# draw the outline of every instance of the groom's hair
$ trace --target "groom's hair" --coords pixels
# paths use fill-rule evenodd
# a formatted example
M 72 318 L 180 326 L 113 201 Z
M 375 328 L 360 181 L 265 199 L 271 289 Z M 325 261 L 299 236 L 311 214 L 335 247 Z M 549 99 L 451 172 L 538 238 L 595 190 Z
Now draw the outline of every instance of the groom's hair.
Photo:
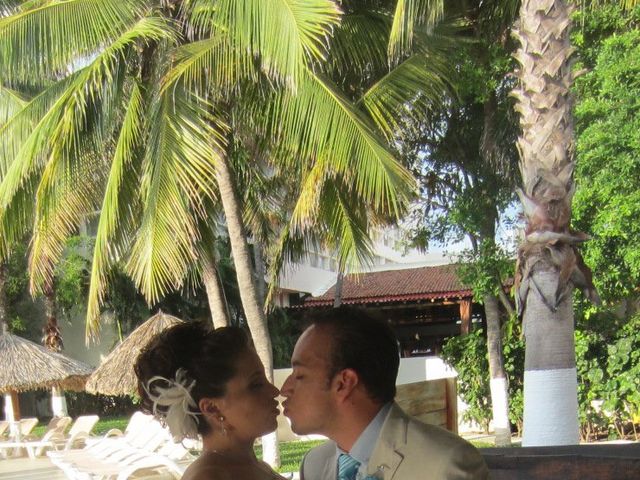
M 310 314 L 307 319 L 311 325 L 327 329 L 331 338 L 330 351 L 329 381 L 340 371 L 347 368 L 353 369 L 356 373 L 372 399 L 382 403 L 392 401 L 396 393 L 396 381 L 399 365 L 399 352 L 397 338 L 389 324 L 371 316 L 363 310 L 345 306 L 338 307 Z

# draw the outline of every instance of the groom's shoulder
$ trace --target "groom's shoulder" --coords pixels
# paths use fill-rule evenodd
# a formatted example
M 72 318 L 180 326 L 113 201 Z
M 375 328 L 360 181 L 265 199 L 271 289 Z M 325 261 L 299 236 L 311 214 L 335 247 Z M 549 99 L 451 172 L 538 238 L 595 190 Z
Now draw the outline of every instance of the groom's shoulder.
M 325 461 L 329 458 L 335 457 L 336 449 L 336 445 L 333 441 L 329 440 L 314 447 L 307 452 L 304 457 L 305 462 Z
M 301 478 L 305 480 L 314 480 L 323 478 L 324 472 L 328 469 L 327 464 L 329 462 L 334 462 L 336 453 L 336 445 L 333 441 L 329 440 L 311 449 L 304 455 L 301 466 Z

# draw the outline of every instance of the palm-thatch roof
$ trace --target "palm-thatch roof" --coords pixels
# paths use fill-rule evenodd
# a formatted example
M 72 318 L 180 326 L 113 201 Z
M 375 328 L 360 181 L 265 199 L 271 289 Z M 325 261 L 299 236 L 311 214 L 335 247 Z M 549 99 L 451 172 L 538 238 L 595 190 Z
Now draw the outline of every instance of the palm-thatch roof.
M 161 312 L 151 317 L 137 328 L 125 339 L 113 349 L 89 378 L 86 384 L 86 390 L 91 393 L 98 393 L 108 395 L 131 395 L 137 393 L 137 380 L 134 370 L 134 364 L 141 350 L 158 334 L 164 330 L 183 321 L 173 316 Z
M 39 389 L 48 389 L 54 387 L 66 390 L 82 391 L 87 378 L 92 372 L 92 367 L 82 362 L 70 358 L 61 353 L 52 352 L 44 347 L 21 337 L 4 332 L 0 336 L 0 357 L 2 364 L 0 371 L 0 393 L 16 392 Z

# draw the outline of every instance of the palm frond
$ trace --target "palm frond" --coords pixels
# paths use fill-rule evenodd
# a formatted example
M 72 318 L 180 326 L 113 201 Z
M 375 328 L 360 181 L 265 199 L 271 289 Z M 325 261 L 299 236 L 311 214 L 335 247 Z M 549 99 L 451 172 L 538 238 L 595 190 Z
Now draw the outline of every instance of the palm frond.
M 7 170 L 0 187 L 0 221 L 4 224 L 4 217 L 17 219 L 24 216 L 25 212 L 17 210 L 19 204 L 13 201 L 15 195 L 23 189 L 23 185 L 29 177 L 38 178 L 48 164 L 49 177 L 45 177 L 41 192 L 47 192 L 55 183 L 53 172 L 59 172 L 57 163 L 79 165 L 76 155 L 84 150 L 87 140 L 87 131 L 100 136 L 100 121 L 93 118 L 101 112 L 99 104 L 117 96 L 119 89 L 119 80 L 126 69 L 126 50 L 136 42 L 161 39 L 171 35 L 163 21 L 151 18 L 143 18 L 128 31 L 106 48 L 89 64 L 76 73 L 71 75 L 72 79 L 60 81 L 65 87 L 46 112 L 38 121 L 19 148 L 17 154 Z M 52 99 L 48 94 L 28 109 L 25 115 L 20 115 L 21 121 L 30 120 Z M 59 236 L 52 236 L 49 240 L 53 243 L 64 240 Z M 46 203 L 47 193 L 39 196 L 39 202 Z M 39 208 L 40 216 L 46 216 L 47 208 Z M 49 245 L 50 251 L 59 251 L 57 247 Z M 37 281 L 45 279 L 46 275 L 36 277 Z M 11 127 L 21 124 L 9 121 Z M 96 144 L 102 143 L 94 138 Z
M 388 54 L 393 65 L 410 53 L 414 40 L 414 35 L 416 27 L 421 26 L 431 30 L 442 17 L 444 12 L 444 2 L 441 0 L 397 0 L 396 7 L 393 18 L 393 23 L 389 39 Z
M 135 159 L 139 157 L 144 126 L 142 87 L 134 81 L 130 87 L 130 92 L 120 131 L 118 136 L 104 195 L 99 222 L 96 234 L 87 307 L 86 328 L 87 338 L 95 338 L 100 328 L 100 309 L 108 283 L 108 274 L 115 263 L 121 258 L 131 242 L 136 226 L 137 213 L 140 208 L 140 200 L 137 187 L 138 174 Z
M 260 59 L 261 66 L 270 77 L 295 85 L 302 68 L 310 58 L 320 59 L 324 57 L 327 39 L 333 27 L 339 22 L 340 11 L 336 3 L 331 0 L 218 0 L 214 8 L 210 8 L 210 1 L 194 2 L 194 24 L 202 29 L 214 29 L 213 36 L 227 35 L 234 48 L 248 52 Z
M 27 84 L 35 79 L 59 76 L 61 72 L 67 71 L 75 61 L 90 57 L 103 45 L 119 37 L 142 17 L 147 7 L 146 2 L 138 0 L 68 0 L 60 2 L 34 2 L 33 7 L 0 19 L 0 62 L 3 66 L 0 75 L 5 82 L 23 82 Z
M 328 62 L 333 75 L 342 76 L 350 72 L 355 72 L 359 75 L 364 75 L 369 71 L 376 71 L 387 68 L 387 49 L 391 23 L 389 17 L 373 11 L 367 11 L 345 15 L 339 27 L 336 28 L 330 42 L 330 54 Z
M 361 113 L 347 100 L 316 74 L 308 70 L 296 95 L 283 95 L 271 106 L 270 115 L 273 121 L 272 131 L 278 132 L 281 138 L 287 139 L 287 143 L 296 147 L 299 160 L 308 161 L 325 158 L 331 160 L 322 164 L 326 166 L 324 176 L 343 176 L 362 201 L 376 211 L 399 216 L 409 193 L 415 185 L 411 176 L 392 155 Z
M 172 51 L 173 63 L 171 68 L 163 80 L 163 89 L 170 89 L 178 82 L 182 81 L 200 95 L 204 97 L 208 93 L 217 94 L 221 93 L 229 96 L 230 92 L 235 91 L 242 80 L 256 80 L 257 73 L 255 61 L 247 52 L 234 48 L 223 36 L 189 43 Z
M 41 294 L 52 284 L 56 266 L 62 255 L 68 238 L 77 232 L 78 226 L 87 216 L 97 210 L 103 177 L 103 165 L 95 153 L 97 145 L 91 145 L 93 139 L 87 134 L 85 152 L 77 152 L 72 161 L 78 165 L 69 166 L 69 160 L 48 163 L 36 194 L 36 210 L 29 262 L 30 284 L 31 295 Z
M 14 90 L 0 85 L 0 127 L 4 125 L 7 121 L 25 107 L 28 101 L 20 92 Z
M 383 131 L 388 138 L 392 138 L 402 130 L 403 124 L 408 119 L 419 119 L 430 106 L 439 103 L 445 96 L 451 92 L 451 81 L 452 71 L 451 66 L 444 58 L 431 58 L 423 54 L 416 54 L 403 61 L 369 88 L 359 101 L 364 107 L 378 127 Z
M 182 285 L 196 258 L 196 245 L 199 240 L 196 222 L 198 215 L 202 215 L 202 196 L 212 195 L 214 176 L 214 149 L 217 133 L 211 125 L 215 122 L 209 116 L 204 102 L 183 89 L 177 87 L 171 91 L 163 92 L 150 116 L 148 146 L 143 165 L 141 186 L 144 209 L 139 231 L 131 250 L 126 269 L 150 303 L 154 303 L 165 293 Z

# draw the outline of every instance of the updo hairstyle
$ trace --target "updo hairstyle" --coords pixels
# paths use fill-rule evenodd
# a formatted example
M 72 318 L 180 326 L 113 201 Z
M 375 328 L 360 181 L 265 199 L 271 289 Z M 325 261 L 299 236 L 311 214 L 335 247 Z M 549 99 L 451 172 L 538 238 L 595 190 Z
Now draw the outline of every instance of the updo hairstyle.
M 190 408 L 196 415 L 197 430 L 200 435 L 207 435 L 212 430 L 197 406 L 202 398 L 220 397 L 225 394 L 227 382 L 236 374 L 237 359 L 251 347 L 250 337 L 240 327 L 225 327 L 213 330 L 201 322 L 186 322 L 171 327 L 156 336 L 140 354 L 134 367 L 138 380 L 138 390 L 141 400 L 141 409 L 147 413 L 153 413 L 153 402 L 149 397 L 146 387 L 151 378 L 158 376 L 171 381 L 175 381 L 177 369 L 184 369 L 189 382 L 196 381 L 190 393 L 196 405 L 195 409 Z M 168 381 L 154 380 L 152 388 L 157 384 L 162 387 L 168 386 Z M 156 406 L 156 412 L 166 417 L 166 408 Z

